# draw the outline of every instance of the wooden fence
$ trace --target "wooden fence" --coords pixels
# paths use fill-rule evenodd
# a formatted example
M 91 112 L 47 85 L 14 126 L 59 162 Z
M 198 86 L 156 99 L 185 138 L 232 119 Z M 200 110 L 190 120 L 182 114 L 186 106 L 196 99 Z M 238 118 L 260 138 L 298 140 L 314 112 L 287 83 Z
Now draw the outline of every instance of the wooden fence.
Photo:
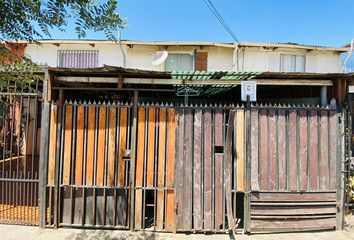
M 336 200 L 337 178 L 337 168 L 339 160 L 339 130 L 338 113 L 334 110 L 315 108 L 285 108 L 281 107 L 275 108 L 251 108 L 250 150 L 251 172 L 251 229 L 268 229 L 321 228 L 334 228 L 336 224 Z
M 176 106 L 169 104 L 138 104 L 134 117 L 132 104 L 114 103 L 66 102 L 63 106 L 53 103 L 51 108 L 48 171 L 47 225 L 134 229 L 139 230 L 198 232 L 223 232 L 229 229 L 244 228 L 248 230 L 304 228 L 309 227 L 330 228 L 335 227 L 337 174 L 335 170 L 339 160 L 339 126 L 337 112 L 329 109 L 293 107 L 254 107 L 210 105 Z M 136 139 L 136 157 L 132 158 L 132 139 Z M 136 117 L 136 138 L 133 135 L 133 118 Z
M 234 125 L 234 140 L 230 149 L 235 149 L 231 152 L 232 156 L 227 162 L 225 154 L 226 150 L 226 132 L 231 106 L 187 106 L 178 108 L 178 114 L 179 120 L 177 134 L 176 176 L 177 206 L 177 230 L 190 231 L 218 231 L 228 229 L 228 222 L 226 219 L 226 211 L 232 212 L 237 226 L 243 218 L 243 201 L 237 201 L 237 192 L 241 193 L 244 191 L 245 165 L 245 142 L 244 109 L 241 107 L 236 108 L 236 116 L 230 124 Z M 231 203 L 228 210 L 227 203 Z M 236 206 L 240 203 L 240 207 Z

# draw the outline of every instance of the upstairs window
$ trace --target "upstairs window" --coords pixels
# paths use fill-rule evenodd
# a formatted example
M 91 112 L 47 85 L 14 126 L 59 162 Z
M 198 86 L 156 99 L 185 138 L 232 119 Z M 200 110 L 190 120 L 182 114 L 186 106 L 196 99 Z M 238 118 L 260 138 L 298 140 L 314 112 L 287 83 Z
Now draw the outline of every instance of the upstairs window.
M 281 55 L 280 68 L 281 72 L 305 72 L 305 56 L 303 55 L 293 55 L 283 54 Z
M 73 68 L 91 68 L 98 67 L 98 50 L 58 50 L 58 54 L 57 63 L 58 67 Z
M 169 53 L 167 58 L 165 62 L 165 71 L 193 71 L 194 69 L 194 57 L 192 54 L 184 53 Z

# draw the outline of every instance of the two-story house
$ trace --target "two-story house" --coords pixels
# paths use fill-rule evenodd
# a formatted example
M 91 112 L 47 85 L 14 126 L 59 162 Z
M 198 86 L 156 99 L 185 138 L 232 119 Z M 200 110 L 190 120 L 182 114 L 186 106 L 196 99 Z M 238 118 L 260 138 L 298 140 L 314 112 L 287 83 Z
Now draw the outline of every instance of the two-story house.
M 167 71 L 235 71 L 292 72 L 338 73 L 343 71 L 341 54 L 348 51 L 349 47 L 338 47 L 314 46 L 291 43 L 243 43 L 239 44 L 206 42 L 143 42 L 133 41 L 83 40 L 40 40 L 40 45 L 36 43 L 28 43 L 24 51 L 35 62 L 41 65 L 47 65 L 51 67 L 77 67 L 81 68 L 108 65 L 148 70 Z M 153 62 L 156 56 L 162 53 L 163 60 L 157 64 Z

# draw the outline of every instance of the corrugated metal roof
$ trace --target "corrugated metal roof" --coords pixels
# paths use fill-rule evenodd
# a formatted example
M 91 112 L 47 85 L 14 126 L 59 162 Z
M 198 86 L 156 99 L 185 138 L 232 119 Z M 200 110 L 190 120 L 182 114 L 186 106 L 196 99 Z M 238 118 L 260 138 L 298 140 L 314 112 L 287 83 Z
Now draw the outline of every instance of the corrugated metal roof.
M 349 47 L 347 44 L 340 46 L 334 46 L 311 44 L 306 44 L 291 42 L 267 42 L 263 43 L 257 42 L 241 42 L 238 46 L 249 47 L 273 47 L 294 48 L 320 50 L 336 51 L 343 52 L 348 51 Z M 123 39 L 122 44 L 139 45 L 167 46 L 213 46 L 220 47 L 233 48 L 238 44 L 227 42 L 218 42 L 196 41 L 138 41 Z M 116 43 L 116 41 L 109 40 L 105 39 L 67 39 L 36 39 L 35 41 L 46 43 L 93 43 L 97 42 L 102 43 L 110 43 L 108 44 Z M 26 41 L 18 41 L 20 42 L 27 43 Z

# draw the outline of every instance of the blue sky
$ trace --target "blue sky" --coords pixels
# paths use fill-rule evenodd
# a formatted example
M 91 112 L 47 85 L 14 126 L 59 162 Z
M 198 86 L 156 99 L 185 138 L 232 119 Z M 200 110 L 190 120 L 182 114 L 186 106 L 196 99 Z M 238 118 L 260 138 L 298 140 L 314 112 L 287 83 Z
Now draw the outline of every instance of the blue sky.
M 351 38 L 354 38 L 354 0 L 211 0 L 240 41 L 259 42 L 296 42 L 307 44 L 338 46 L 349 43 Z M 202 0 L 119 0 L 117 11 L 128 20 L 128 25 L 122 32 L 122 39 L 148 41 L 200 41 L 233 42 L 231 37 L 206 6 Z M 76 38 L 73 28 L 70 24 L 65 34 L 56 31 L 52 31 L 52 38 Z M 104 38 L 104 34 L 88 32 L 87 38 Z

